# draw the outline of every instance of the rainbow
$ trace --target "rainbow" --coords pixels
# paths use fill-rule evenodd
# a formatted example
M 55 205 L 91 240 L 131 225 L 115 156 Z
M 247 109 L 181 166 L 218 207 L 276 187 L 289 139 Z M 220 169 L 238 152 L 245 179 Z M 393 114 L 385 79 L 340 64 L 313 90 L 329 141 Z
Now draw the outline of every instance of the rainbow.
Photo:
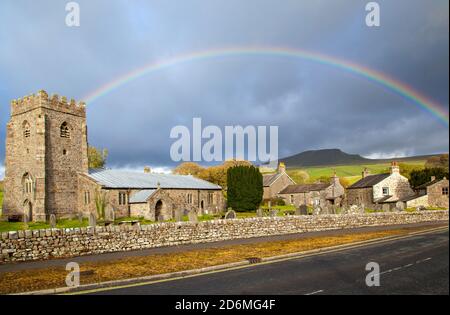
M 297 58 L 333 67 L 349 72 L 367 79 L 406 99 L 425 111 L 431 114 L 447 126 L 449 125 L 449 117 L 448 108 L 434 102 L 406 84 L 373 69 L 341 59 L 331 56 L 315 52 L 305 50 L 282 47 L 269 47 L 254 46 L 250 47 L 230 47 L 193 52 L 186 54 L 178 55 L 165 59 L 152 62 L 125 74 L 107 83 L 95 90 L 91 92 L 83 98 L 87 104 L 92 103 L 122 86 L 127 84 L 146 75 L 178 65 L 198 61 L 235 56 L 266 56 L 270 57 L 277 56 L 292 58 Z

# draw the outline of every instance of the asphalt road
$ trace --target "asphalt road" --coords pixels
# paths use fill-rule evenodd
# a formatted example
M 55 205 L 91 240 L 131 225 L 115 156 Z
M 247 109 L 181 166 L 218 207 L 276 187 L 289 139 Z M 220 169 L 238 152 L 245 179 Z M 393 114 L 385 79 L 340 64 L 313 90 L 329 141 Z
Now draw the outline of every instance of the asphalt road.
M 180 279 L 122 288 L 110 289 L 106 291 L 93 292 L 89 294 L 131 294 L 204 295 L 213 294 L 224 295 L 259 294 L 263 295 L 284 294 L 288 295 L 323 294 L 449 294 L 449 234 L 447 230 L 378 244 L 302 258 L 264 264 L 238 269 Z M 368 262 L 377 262 L 380 267 L 380 286 L 367 287 L 365 279 L 368 273 L 365 269 Z

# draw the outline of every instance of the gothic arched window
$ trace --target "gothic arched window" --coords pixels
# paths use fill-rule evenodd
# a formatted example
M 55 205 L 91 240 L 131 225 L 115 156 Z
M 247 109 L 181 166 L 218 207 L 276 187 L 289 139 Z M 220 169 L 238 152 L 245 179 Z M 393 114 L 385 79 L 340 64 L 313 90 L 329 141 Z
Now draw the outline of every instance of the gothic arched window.
M 33 181 L 32 176 L 28 173 L 26 173 L 23 177 L 22 181 L 23 189 L 23 190 L 25 194 L 29 194 L 33 192 Z
M 24 121 L 23 124 L 23 134 L 25 138 L 29 138 L 31 134 L 31 129 L 30 124 L 26 121 Z
M 70 138 L 70 130 L 68 125 L 67 122 L 63 122 L 60 128 L 60 136 L 63 138 Z

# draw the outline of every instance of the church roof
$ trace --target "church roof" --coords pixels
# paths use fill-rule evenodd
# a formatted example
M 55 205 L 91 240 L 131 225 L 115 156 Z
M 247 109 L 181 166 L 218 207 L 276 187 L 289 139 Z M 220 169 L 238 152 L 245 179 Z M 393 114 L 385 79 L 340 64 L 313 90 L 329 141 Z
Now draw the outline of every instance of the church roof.
M 156 189 L 159 187 L 167 189 L 194 189 L 219 190 L 222 188 L 217 185 L 201 179 L 196 178 L 190 175 L 159 174 L 151 173 L 143 173 L 127 171 L 96 169 L 90 169 L 88 176 L 95 181 L 106 188 L 125 189 Z
M 156 192 L 156 189 L 143 189 L 145 190 L 141 190 L 131 196 L 130 195 L 129 203 L 144 203 L 148 200 L 151 195 Z

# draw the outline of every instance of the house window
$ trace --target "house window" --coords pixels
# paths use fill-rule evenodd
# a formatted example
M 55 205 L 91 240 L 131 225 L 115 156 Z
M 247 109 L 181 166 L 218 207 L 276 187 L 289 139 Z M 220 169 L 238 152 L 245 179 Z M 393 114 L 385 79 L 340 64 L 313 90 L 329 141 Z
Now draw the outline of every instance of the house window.
M 449 187 L 443 187 L 442 190 L 442 195 L 449 195 Z
M 25 138 L 29 138 L 31 134 L 31 130 L 30 125 L 26 120 L 23 124 L 23 134 Z
M 119 205 L 126 205 L 127 203 L 127 194 L 123 192 L 119 192 Z
M 89 191 L 85 191 L 85 205 L 91 204 L 90 203 L 90 193 Z
M 384 196 L 388 196 L 389 194 L 389 187 L 383 187 L 382 190 L 382 192 Z
M 70 138 L 70 132 L 69 127 L 67 123 L 68 122 L 63 122 L 60 128 L 60 137 L 65 138 Z
M 290 203 L 293 204 L 294 202 L 294 195 L 290 195 Z

